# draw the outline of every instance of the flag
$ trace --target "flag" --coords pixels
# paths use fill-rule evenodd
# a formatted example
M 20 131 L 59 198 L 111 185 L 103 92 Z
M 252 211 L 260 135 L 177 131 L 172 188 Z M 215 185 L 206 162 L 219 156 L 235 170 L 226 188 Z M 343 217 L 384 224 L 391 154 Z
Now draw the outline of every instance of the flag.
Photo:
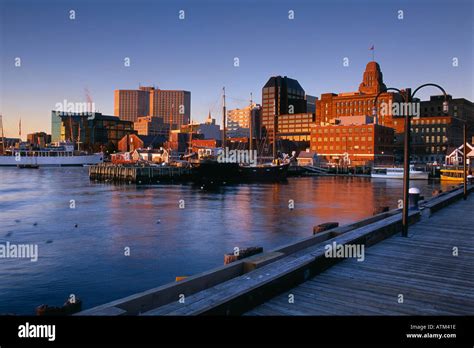
M 370 50 L 374 50 L 374 45 L 373 45 L 368 49 Z

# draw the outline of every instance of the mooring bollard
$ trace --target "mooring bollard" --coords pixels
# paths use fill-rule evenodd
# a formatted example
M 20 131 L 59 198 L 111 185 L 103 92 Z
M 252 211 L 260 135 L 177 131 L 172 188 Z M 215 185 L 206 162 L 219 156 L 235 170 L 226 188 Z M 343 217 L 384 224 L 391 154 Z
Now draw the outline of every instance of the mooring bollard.
M 420 199 L 420 190 L 417 188 L 410 188 L 409 191 L 409 209 L 412 210 L 418 210 L 419 208 L 418 204 Z
M 236 261 L 244 258 L 252 256 L 256 254 L 264 252 L 263 251 L 263 247 L 252 247 L 241 249 L 240 249 L 236 247 L 233 253 L 225 254 L 224 257 L 224 263 L 225 265 Z
M 320 224 L 313 227 L 313 235 L 323 232 L 330 229 L 335 228 L 339 226 L 339 223 L 337 222 L 325 222 L 327 223 Z

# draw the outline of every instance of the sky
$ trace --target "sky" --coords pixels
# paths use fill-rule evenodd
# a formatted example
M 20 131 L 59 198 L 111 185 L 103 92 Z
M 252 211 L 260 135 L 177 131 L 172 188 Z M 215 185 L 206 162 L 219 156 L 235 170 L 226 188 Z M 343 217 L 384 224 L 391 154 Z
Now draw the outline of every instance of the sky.
M 220 125 L 222 86 L 226 87 L 228 109 L 249 105 L 250 92 L 256 102 L 261 102 L 261 89 L 271 75 L 281 75 L 297 79 L 308 94 L 318 96 L 322 93 L 357 91 L 366 64 L 372 59 L 371 45 L 375 45 L 375 60 L 380 64 L 387 87 L 414 88 L 426 82 L 439 83 L 453 97 L 474 100 L 473 87 L 473 1 L 469 0 L 272 0 L 166 0 L 0 0 L 0 108 L 7 137 L 17 137 L 20 117 L 22 124 L 22 138 L 33 131 L 51 131 L 51 110 L 64 100 L 75 103 L 86 102 L 86 88 L 99 112 L 112 116 L 114 89 L 136 89 L 140 85 L 154 85 L 163 89 L 179 89 L 191 91 L 191 115 L 194 121 L 203 121 L 210 110 Z M 428 87 L 416 95 L 424 99 L 439 92 Z M 124 67 L 124 57 L 130 57 L 130 67 Z M 21 58 L 21 66 L 15 67 L 15 58 Z M 75 20 L 70 20 L 70 10 L 75 10 Z M 179 19 L 180 10 L 184 10 L 185 19 Z M 294 11 L 294 19 L 289 19 L 289 11 Z M 239 67 L 234 66 L 235 57 L 239 59 Z M 350 66 L 343 64 L 346 57 Z M 455 58 L 458 66 L 452 66 Z

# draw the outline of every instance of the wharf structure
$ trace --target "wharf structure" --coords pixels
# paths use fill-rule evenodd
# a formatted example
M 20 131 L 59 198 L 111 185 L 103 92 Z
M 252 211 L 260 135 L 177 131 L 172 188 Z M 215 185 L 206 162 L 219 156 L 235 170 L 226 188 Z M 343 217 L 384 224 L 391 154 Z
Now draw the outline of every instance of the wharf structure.
M 474 246 L 474 197 L 469 196 L 463 201 L 463 190 L 458 188 L 421 202 L 420 209 L 410 210 L 409 220 L 411 225 L 408 238 L 401 236 L 402 218 L 400 209 L 385 212 L 352 224 L 334 228 L 269 252 L 264 252 L 188 278 L 182 281 L 162 286 L 80 312 L 78 315 L 260 315 L 470 315 L 474 312 L 473 278 Z M 363 246 L 367 249 L 362 263 L 353 258 L 326 258 L 326 245 L 334 243 L 344 246 L 353 245 Z M 473 191 L 474 187 L 468 186 L 468 192 Z M 288 301 L 291 294 L 294 301 Z

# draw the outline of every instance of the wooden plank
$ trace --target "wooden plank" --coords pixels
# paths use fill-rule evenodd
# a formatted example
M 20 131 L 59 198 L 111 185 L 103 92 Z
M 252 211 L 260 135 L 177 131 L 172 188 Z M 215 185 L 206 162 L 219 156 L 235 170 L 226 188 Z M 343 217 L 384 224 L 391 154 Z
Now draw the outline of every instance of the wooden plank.
M 314 315 L 323 315 L 332 309 L 332 314 L 339 315 L 355 314 L 360 315 L 376 313 L 394 315 L 406 314 L 413 315 L 472 315 L 474 308 L 474 231 L 473 197 L 469 197 L 467 202 L 459 201 L 441 210 L 429 218 L 410 227 L 409 238 L 394 236 L 365 250 L 365 262 L 358 262 L 353 259 L 341 262 L 322 273 L 289 291 L 270 300 L 246 313 L 247 316 L 256 313 L 272 314 L 272 310 L 278 315 L 302 312 Z M 290 292 L 295 296 L 295 303 L 289 306 L 287 297 Z M 459 248 L 459 256 L 453 256 L 452 250 L 453 245 Z M 404 295 L 404 304 L 399 304 L 397 300 L 400 293 Z

